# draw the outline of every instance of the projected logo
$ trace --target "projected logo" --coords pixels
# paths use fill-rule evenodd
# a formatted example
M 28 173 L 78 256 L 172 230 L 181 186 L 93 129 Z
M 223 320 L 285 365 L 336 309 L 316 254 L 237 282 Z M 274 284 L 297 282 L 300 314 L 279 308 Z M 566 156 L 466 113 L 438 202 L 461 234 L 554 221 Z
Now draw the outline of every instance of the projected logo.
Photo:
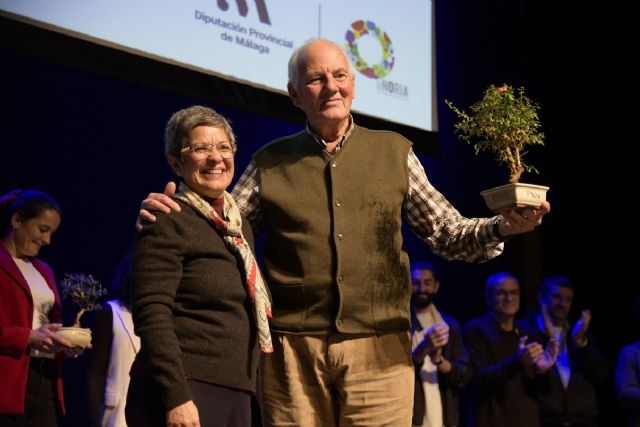
M 260 22 L 271 25 L 269 16 L 265 0 L 255 0 L 255 3 L 259 18 Z M 247 16 L 249 8 L 246 0 L 236 0 L 236 3 L 240 16 L 245 17 Z M 229 3 L 225 0 L 217 0 L 217 4 L 220 10 L 227 11 L 230 7 Z
M 347 52 L 355 68 L 361 73 L 369 78 L 378 79 L 384 78 L 392 71 L 395 60 L 392 43 L 387 33 L 382 31 L 374 22 L 370 21 L 359 20 L 351 23 L 351 29 L 347 31 L 345 36 Z M 365 35 L 369 35 L 375 37 L 380 44 L 382 51 L 382 57 L 379 62 L 371 66 L 361 55 L 358 46 L 358 40 Z

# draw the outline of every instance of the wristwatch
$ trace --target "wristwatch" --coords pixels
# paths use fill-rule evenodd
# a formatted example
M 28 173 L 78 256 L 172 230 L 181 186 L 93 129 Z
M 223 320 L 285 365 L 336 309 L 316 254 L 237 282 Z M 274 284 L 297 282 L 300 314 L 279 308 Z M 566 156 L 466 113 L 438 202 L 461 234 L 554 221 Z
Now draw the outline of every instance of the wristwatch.
M 508 240 L 509 236 L 505 236 L 500 233 L 499 228 L 500 223 L 503 218 L 502 215 L 500 215 L 494 218 L 492 225 L 492 230 L 494 234 L 499 240 L 504 241 Z

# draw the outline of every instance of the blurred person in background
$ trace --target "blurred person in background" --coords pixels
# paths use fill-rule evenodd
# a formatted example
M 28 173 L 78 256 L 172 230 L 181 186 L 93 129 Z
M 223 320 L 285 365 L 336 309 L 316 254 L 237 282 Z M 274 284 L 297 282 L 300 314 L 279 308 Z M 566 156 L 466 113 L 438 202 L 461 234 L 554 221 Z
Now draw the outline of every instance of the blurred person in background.
M 617 362 L 615 374 L 615 386 L 619 403 L 628 415 L 628 427 L 640 427 L 640 340 L 622 348 Z M 632 325 L 640 325 L 640 299 L 636 299 L 632 305 Z
M 510 273 L 500 272 L 494 274 L 487 279 L 484 294 L 485 300 L 489 309 L 488 313 L 465 324 L 463 331 L 464 341 L 476 373 L 468 388 L 469 410 L 467 418 L 467 425 L 481 427 L 539 427 L 540 421 L 537 397 L 538 393 L 537 379 L 552 367 L 558 353 L 558 343 L 552 338 L 545 349 L 540 343 L 541 335 L 527 321 L 515 319 L 520 307 L 520 287 L 518 279 Z
M 124 256 L 117 268 L 112 281 L 112 294 L 118 297 L 103 303 L 103 308 L 97 315 L 92 328 L 93 346 L 91 354 L 88 376 L 88 398 L 90 427 L 126 427 L 125 412 L 126 401 L 130 378 L 129 374 L 131 366 L 140 348 L 140 338 L 134 334 L 134 327 L 130 307 L 130 279 L 131 251 Z
M 559 353 L 553 368 L 539 378 L 538 399 L 542 427 L 597 427 L 598 406 L 596 386 L 606 380 L 608 369 L 608 362 L 599 350 L 594 338 L 589 330 L 592 316 L 590 310 L 583 310 L 578 321 L 571 325 L 568 320 L 573 305 L 575 292 L 573 284 L 566 276 L 554 275 L 544 279 L 541 285 L 538 298 L 541 309 L 534 319 L 534 325 L 545 337 L 542 341 L 543 346 L 551 338 L 559 343 Z
M 0 197 L 0 281 L 0 385 L 0 425 L 4 427 L 46 427 L 58 425 L 58 416 L 65 413 L 61 373 L 62 356 L 78 356 L 83 348 L 72 346 L 70 342 L 55 332 L 62 324 L 62 309 L 53 271 L 47 264 L 36 258 L 41 248 L 51 243 L 52 236 L 60 225 L 61 211 L 57 202 L 48 194 L 35 190 L 14 190 Z
M 414 393 L 413 426 L 420 427 L 442 426 L 449 427 L 461 425 L 460 392 L 472 378 L 473 372 L 467 353 L 464 347 L 460 325 L 456 320 L 440 312 L 435 306 L 434 298 L 442 285 L 433 264 L 425 262 L 412 262 L 411 267 L 412 288 L 411 307 L 412 333 L 412 355 L 416 372 L 416 380 Z

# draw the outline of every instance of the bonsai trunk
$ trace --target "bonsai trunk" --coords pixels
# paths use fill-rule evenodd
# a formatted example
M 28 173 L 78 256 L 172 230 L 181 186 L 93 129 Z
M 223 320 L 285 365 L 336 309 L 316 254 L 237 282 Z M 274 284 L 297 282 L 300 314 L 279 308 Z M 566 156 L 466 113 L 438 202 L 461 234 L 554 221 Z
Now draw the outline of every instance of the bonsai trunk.
M 524 166 L 523 168 L 520 155 L 520 151 L 518 147 L 513 147 L 507 151 L 508 155 L 509 163 L 510 174 L 508 183 L 517 183 L 521 176 L 524 171 Z
M 519 182 L 519 180 L 524 170 L 524 168 L 520 165 L 519 165 L 516 170 L 511 170 L 508 183 L 515 183 Z
M 83 315 L 86 310 L 83 307 L 78 313 L 75 319 L 75 321 L 73 325 L 73 327 L 77 327 L 79 328 L 81 327 L 80 320 L 81 316 Z

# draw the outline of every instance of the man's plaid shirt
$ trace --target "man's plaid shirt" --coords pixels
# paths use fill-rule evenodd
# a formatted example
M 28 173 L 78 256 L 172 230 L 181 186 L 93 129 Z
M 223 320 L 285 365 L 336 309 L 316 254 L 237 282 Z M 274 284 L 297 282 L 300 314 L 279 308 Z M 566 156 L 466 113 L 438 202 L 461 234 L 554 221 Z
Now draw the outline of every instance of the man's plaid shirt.
M 495 235 L 493 225 L 497 218 L 465 218 L 429 182 L 423 167 L 411 149 L 408 156 L 408 173 L 409 191 L 403 203 L 403 209 L 407 224 L 414 233 L 429 245 L 434 253 L 447 259 L 464 260 L 471 262 L 481 262 L 499 255 L 503 249 L 503 242 Z M 255 233 L 262 229 L 263 213 L 260 198 L 260 180 L 258 168 L 252 159 L 233 190 L 232 194 L 241 212 L 250 222 Z M 307 125 L 306 131 L 320 144 L 326 148 L 326 143 Z M 349 129 L 336 148 L 336 152 L 346 143 L 353 128 L 353 121 Z

